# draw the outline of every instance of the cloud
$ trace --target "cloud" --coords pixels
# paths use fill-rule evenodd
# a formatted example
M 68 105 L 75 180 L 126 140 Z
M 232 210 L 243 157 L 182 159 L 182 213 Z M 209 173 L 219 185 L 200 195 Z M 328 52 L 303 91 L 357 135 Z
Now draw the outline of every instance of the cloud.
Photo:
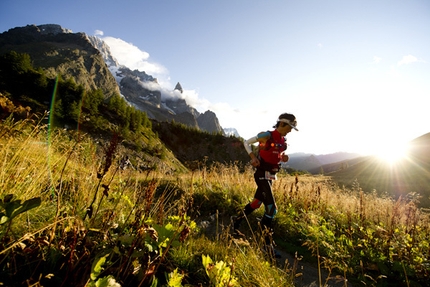
M 167 76 L 168 72 L 166 68 L 160 64 L 149 61 L 150 55 L 146 52 L 141 50 L 137 47 L 132 44 L 125 41 L 119 38 L 109 37 L 103 37 L 102 39 L 110 48 L 111 52 L 121 65 L 124 65 L 133 70 L 136 69 L 144 72 L 157 78 L 161 77 L 162 82 Z
M 222 114 L 224 113 L 228 114 L 237 113 L 239 112 L 237 110 L 232 108 L 228 103 L 216 103 L 214 104 L 210 104 L 208 107 L 210 110 L 218 114 Z
M 373 58 L 373 62 L 374 64 L 378 64 L 382 59 L 382 58 L 375 56 Z
M 155 91 L 158 86 L 158 89 L 161 93 L 161 96 L 162 100 L 170 98 L 175 98 L 184 99 L 188 105 L 192 106 L 194 108 L 200 112 L 205 111 L 207 110 L 210 105 L 209 101 L 200 98 L 198 92 L 195 90 L 186 90 L 184 89 L 182 93 L 180 91 L 171 89 L 167 86 L 157 85 L 157 86 L 153 85 L 153 87 Z M 150 89 L 149 87 L 146 88 Z
M 406 55 L 408 56 L 404 56 L 397 64 L 399 66 L 412 63 L 415 62 L 419 61 L 418 60 L 417 58 L 411 55 Z
M 104 34 L 104 32 L 100 30 L 95 30 L 94 32 L 94 36 L 103 36 Z
M 143 51 L 138 47 L 119 38 L 110 37 L 106 36 L 106 37 L 101 38 L 110 48 L 112 55 L 117 59 L 119 63 L 133 70 L 136 69 L 156 78 L 158 83 L 150 82 L 146 82 L 142 84 L 146 89 L 154 91 L 161 91 L 161 99 L 172 98 L 181 98 L 186 100 L 187 104 L 195 108 L 199 111 L 206 111 L 210 104 L 207 100 L 200 98 L 198 92 L 195 90 L 184 90 L 182 94 L 178 90 L 173 90 L 173 86 L 167 69 L 161 64 L 150 61 L 150 55 L 145 51 Z M 103 31 L 97 31 L 98 33 L 102 35 Z
M 323 46 L 323 44 L 322 43 L 318 43 L 317 46 L 317 47 L 321 49 Z
M 200 98 L 199 93 L 195 90 L 184 90 L 181 96 L 184 98 L 188 105 L 189 105 L 195 108 L 200 112 L 204 112 L 209 109 L 210 103 L 209 101 L 203 98 Z
M 145 82 L 141 83 L 141 85 L 142 87 L 151 91 L 160 91 L 160 85 L 156 82 Z
M 163 100 L 169 98 L 180 98 L 184 99 L 185 98 L 179 91 L 170 89 L 169 87 L 159 85 L 158 88 L 161 94 L 161 99 Z

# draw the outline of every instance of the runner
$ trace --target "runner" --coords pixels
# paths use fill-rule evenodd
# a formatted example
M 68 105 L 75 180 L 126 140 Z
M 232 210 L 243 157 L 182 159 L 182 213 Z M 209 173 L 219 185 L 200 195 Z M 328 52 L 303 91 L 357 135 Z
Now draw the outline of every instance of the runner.
M 243 219 L 264 204 L 265 208 L 265 212 L 261 222 L 266 246 L 264 250 L 276 257 L 281 257 L 274 248 L 272 238 L 273 231 L 272 226 L 273 219 L 277 212 L 277 208 L 272 191 L 272 181 L 276 179 L 276 174 L 279 170 L 280 162 L 287 162 L 289 158 L 284 152 L 287 148 L 285 136 L 294 129 L 298 131 L 296 119 L 292 114 L 285 113 L 280 115 L 275 126 L 273 131 L 262 132 L 244 142 L 244 146 L 251 158 L 251 165 L 256 168 L 254 177 L 257 187 L 253 200 L 245 206 L 239 215 L 232 218 L 233 222 L 234 230 L 238 230 Z M 251 145 L 258 142 L 259 148 L 257 157 L 253 152 Z

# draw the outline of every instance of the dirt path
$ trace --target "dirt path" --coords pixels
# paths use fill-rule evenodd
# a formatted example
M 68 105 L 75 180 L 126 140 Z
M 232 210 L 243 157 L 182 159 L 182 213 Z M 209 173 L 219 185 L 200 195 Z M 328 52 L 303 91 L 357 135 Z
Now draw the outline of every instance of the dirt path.
M 319 270 L 318 265 L 303 261 L 295 257 L 295 255 L 288 253 L 277 247 L 276 250 L 280 253 L 281 257 L 276 259 L 278 268 L 285 271 L 287 268 L 292 271 L 296 276 L 295 283 L 295 287 L 318 287 L 322 286 L 329 287 L 352 287 L 353 285 L 348 282 L 342 276 L 338 276 L 331 274 L 326 270 Z M 206 235 L 215 237 L 220 236 L 222 232 L 230 232 L 231 229 L 230 218 L 220 218 L 216 219 L 216 216 L 212 216 L 205 220 L 199 221 L 198 224 L 203 230 Z M 243 234 L 238 236 L 232 236 L 233 240 L 246 241 L 246 235 Z M 218 221 L 218 229 L 216 223 Z
M 284 268 L 286 264 L 292 268 L 297 277 L 296 276 L 295 283 L 295 287 L 315 287 L 324 286 L 331 287 L 352 286 L 343 277 L 339 276 L 331 275 L 325 270 L 318 270 L 318 266 L 305 262 L 296 259 L 294 255 L 289 254 L 278 248 L 277 251 L 281 254 L 281 258 L 277 259 L 278 265 L 279 267 Z

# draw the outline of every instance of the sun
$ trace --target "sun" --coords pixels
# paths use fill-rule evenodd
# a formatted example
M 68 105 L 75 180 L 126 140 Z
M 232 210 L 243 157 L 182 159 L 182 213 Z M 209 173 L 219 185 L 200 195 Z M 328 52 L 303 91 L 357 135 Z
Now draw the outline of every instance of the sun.
M 393 142 L 392 142 L 381 145 L 376 153 L 377 157 L 382 161 L 390 165 L 393 165 L 405 159 L 406 158 L 408 153 L 408 149 L 409 149 L 407 144 L 401 144 Z

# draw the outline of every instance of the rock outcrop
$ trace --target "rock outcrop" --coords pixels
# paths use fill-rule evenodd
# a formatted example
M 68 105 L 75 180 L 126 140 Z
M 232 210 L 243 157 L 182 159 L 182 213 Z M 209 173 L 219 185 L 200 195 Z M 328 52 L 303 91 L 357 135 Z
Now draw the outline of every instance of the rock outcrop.
M 216 114 L 209 110 L 204 113 L 200 115 L 197 119 L 198 124 L 200 128 L 206 131 L 213 133 L 217 133 L 221 131 L 222 129 L 216 116 Z
M 112 74 L 107 67 L 101 53 L 91 44 L 85 33 L 75 33 L 58 25 L 50 24 L 48 25 L 29 25 L 24 27 L 14 28 L 0 34 L 0 53 L 2 54 L 13 50 L 19 53 L 24 53 L 29 54 L 36 68 L 42 68 L 46 72 L 48 76 L 54 78 L 59 74 L 64 78 L 73 78 L 76 83 L 83 86 L 87 90 L 101 89 L 105 97 L 107 98 L 115 94 L 120 94 L 119 88 Z

